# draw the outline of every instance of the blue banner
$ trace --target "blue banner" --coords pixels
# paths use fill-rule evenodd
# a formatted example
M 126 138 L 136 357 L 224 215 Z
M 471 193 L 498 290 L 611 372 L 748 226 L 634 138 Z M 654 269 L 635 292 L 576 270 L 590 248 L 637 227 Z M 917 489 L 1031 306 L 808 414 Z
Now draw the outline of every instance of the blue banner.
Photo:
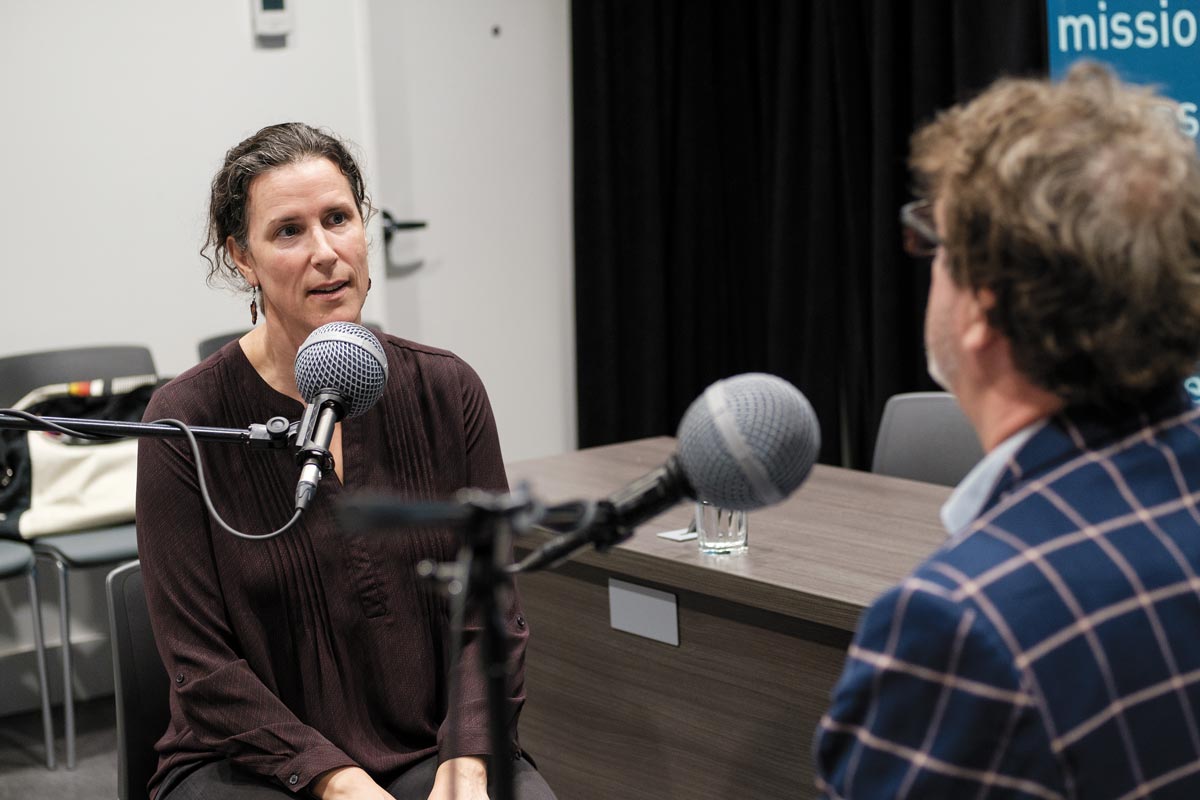
M 1126 81 L 1156 86 L 1164 94 L 1181 103 L 1177 112 L 1181 129 L 1194 140 L 1200 136 L 1200 21 L 1197 12 L 1200 4 L 1191 0 L 1047 0 L 1047 26 L 1051 78 L 1061 78 L 1076 60 L 1089 59 L 1109 64 Z
M 1151 85 L 1179 103 L 1176 113 L 1181 131 L 1200 142 L 1200 20 L 1195 9 L 1200 9 L 1200 3 L 1189 0 L 1046 0 L 1050 74 L 1053 79 L 1061 78 L 1075 61 L 1086 59 L 1109 64 L 1125 81 Z M 1186 393 L 1194 405 L 1200 406 L 1200 378 L 1199 374 L 1185 381 Z

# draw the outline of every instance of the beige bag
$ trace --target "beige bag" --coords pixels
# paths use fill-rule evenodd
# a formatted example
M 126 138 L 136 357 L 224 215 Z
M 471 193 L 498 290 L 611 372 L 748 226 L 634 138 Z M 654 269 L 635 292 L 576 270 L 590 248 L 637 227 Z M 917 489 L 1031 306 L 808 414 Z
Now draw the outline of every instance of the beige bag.
M 134 520 L 137 441 L 132 439 L 100 443 L 70 444 L 63 441 L 65 437 L 32 430 L 27 435 L 31 466 L 31 492 L 29 508 L 19 517 L 18 530 L 23 538 L 114 525 Z
M 27 539 L 52 534 L 91 529 L 134 521 L 137 440 L 93 441 L 40 431 L 0 431 L 5 437 L 0 447 L 0 535 L 17 536 Z M 44 416 L 139 421 L 158 379 L 154 375 L 46 386 L 24 397 L 15 408 Z

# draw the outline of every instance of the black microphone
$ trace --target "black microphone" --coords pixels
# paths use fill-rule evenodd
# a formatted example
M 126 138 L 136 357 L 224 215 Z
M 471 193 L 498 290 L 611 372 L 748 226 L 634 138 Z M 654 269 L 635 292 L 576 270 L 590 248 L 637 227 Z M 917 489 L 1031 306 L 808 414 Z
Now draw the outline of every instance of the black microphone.
M 636 527 L 684 499 L 699 499 L 730 510 L 753 510 L 778 503 L 795 491 L 807 477 L 820 450 L 820 429 L 813 407 L 799 390 L 780 377 L 758 373 L 740 375 L 714 383 L 690 405 L 679 425 L 677 451 L 661 466 L 595 504 L 575 504 L 547 510 L 541 522 L 544 527 L 569 531 L 536 549 L 520 563 L 518 570 L 537 569 L 557 562 L 581 546 L 592 542 L 600 549 L 625 540 Z
M 330 322 L 314 330 L 299 348 L 295 361 L 295 376 L 297 387 L 307 406 L 297 432 L 297 461 L 302 467 L 296 491 L 295 506 L 297 510 L 305 509 L 314 496 L 323 475 L 333 469 L 333 459 L 328 450 L 337 421 L 365 413 L 382 395 L 388 379 L 386 354 L 378 339 L 365 327 L 351 322 Z

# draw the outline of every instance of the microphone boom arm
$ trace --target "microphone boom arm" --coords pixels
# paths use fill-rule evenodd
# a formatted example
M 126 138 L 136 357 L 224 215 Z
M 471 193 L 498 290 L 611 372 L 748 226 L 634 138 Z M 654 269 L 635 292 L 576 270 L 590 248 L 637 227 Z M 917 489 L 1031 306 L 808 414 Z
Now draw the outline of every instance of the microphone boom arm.
M 64 427 L 77 437 L 98 440 L 128 438 L 183 438 L 184 433 L 178 428 L 168 424 L 41 416 L 26 417 L 0 411 L 0 430 L 15 430 L 61 432 Z M 274 417 L 265 424 L 253 424 L 244 429 L 188 426 L 197 440 L 246 445 L 256 449 L 281 449 L 287 447 L 295 433 L 296 425 L 281 417 Z
M 602 552 L 630 538 L 639 523 L 656 516 L 676 504 L 681 498 L 695 495 L 676 456 L 672 455 L 665 463 L 619 490 L 609 498 L 585 505 L 586 512 L 578 517 L 574 528 L 543 544 L 510 569 L 514 573 L 532 572 L 556 566 L 576 551 L 590 544 L 598 551 Z
M 460 492 L 454 501 L 427 501 L 407 503 L 391 496 L 365 495 L 342 501 L 337 512 L 342 524 L 353 527 L 375 528 L 442 525 L 461 529 L 473 526 L 480 515 L 505 516 L 512 532 L 518 536 L 537 526 L 560 534 L 532 551 L 521 562 L 505 567 L 509 574 L 537 571 L 557 565 L 578 550 L 589 545 L 602 552 L 630 538 L 639 524 L 665 511 L 686 497 L 695 497 L 694 492 L 677 457 L 672 455 L 665 463 L 622 488 L 608 498 L 597 501 L 575 501 L 547 508 L 531 498 L 528 487 L 523 484 L 511 495 L 471 490 Z

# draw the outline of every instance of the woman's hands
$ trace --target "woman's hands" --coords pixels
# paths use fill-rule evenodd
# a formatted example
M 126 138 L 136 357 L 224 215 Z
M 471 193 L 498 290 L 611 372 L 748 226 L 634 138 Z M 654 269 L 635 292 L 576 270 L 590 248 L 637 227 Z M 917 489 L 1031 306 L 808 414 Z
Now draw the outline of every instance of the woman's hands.
M 393 800 L 390 794 L 373 780 L 368 773 L 356 766 L 349 766 L 330 770 L 324 773 L 313 783 L 312 793 L 322 800 Z
M 438 766 L 429 800 L 489 800 L 487 792 L 487 772 L 485 760 L 478 757 L 460 757 L 447 760 Z M 312 785 L 312 793 L 321 800 L 393 800 L 390 794 L 373 780 L 368 773 L 355 765 L 330 770 L 322 774 Z
M 488 800 L 487 787 L 487 770 L 485 761 L 478 757 L 465 756 L 447 760 L 439 765 L 429 800 Z

